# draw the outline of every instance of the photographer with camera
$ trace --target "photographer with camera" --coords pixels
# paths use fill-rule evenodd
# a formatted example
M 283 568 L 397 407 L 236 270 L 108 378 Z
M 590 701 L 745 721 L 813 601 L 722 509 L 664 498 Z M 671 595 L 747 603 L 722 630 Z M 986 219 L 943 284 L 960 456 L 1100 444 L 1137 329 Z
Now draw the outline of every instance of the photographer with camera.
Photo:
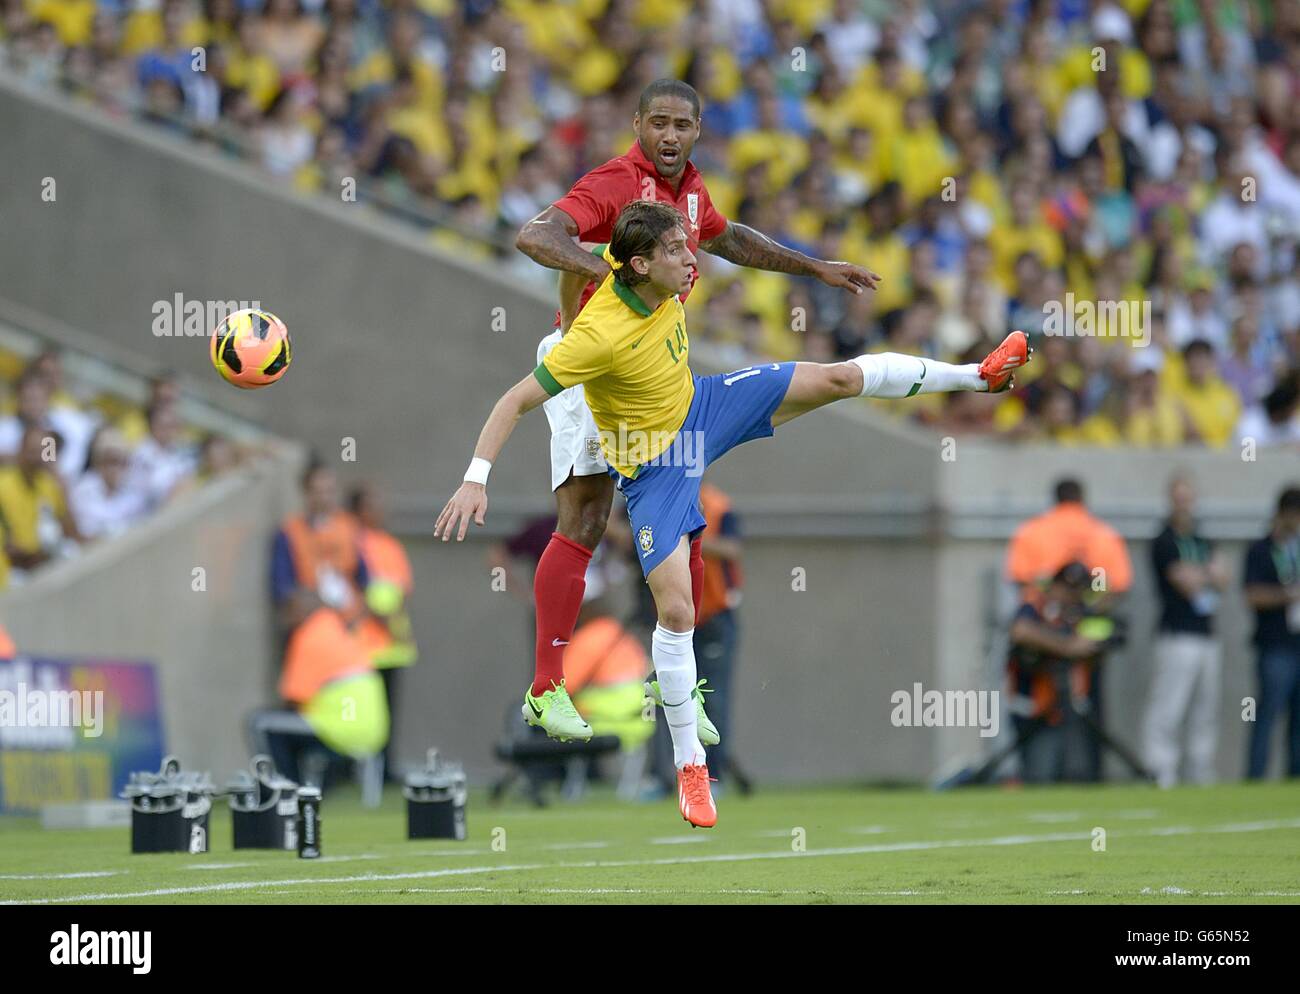
M 1089 574 L 1084 600 L 1093 618 L 1087 623 L 1100 629 L 1102 639 L 1108 630 L 1107 623 L 1122 603 L 1132 583 L 1132 567 L 1125 541 L 1118 531 L 1090 511 L 1086 505 L 1083 485 L 1079 480 L 1069 477 L 1058 480 L 1053 487 L 1054 506 L 1019 525 L 1008 546 L 1005 570 L 1006 578 L 1018 587 L 1023 600 L 1035 597 L 1036 587 L 1045 584 L 1069 563 L 1080 563 Z M 1101 780 L 1101 746 L 1112 744 L 1103 731 L 1102 668 L 1092 669 L 1086 709 L 1097 732 L 1086 737 L 1081 749 L 1087 760 L 1081 778 L 1092 782 Z
M 1084 598 L 1090 587 L 1090 571 L 1080 562 L 1071 562 L 1060 568 L 1041 592 L 1030 592 L 1014 616 L 1010 630 L 1011 651 L 1008 666 L 1012 694 L 1019 698 L 1020 708 L 1014 718 L 1023 780 L 1029 784 L 1088 779 L 1090 771 L 1088 729 L 1080 711 L 1086 714 L 1088 693 L 1099 658 L 1107 646 L 1107 637 L 1090 637 L 1079 632 L 1098 620 L 1088 616 Z

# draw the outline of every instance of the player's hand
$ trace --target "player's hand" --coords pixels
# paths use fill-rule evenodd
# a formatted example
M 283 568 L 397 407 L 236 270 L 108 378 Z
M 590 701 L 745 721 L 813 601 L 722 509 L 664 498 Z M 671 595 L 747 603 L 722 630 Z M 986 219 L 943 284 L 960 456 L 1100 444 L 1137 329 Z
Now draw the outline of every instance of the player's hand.
M 881 279 L 879 275 L 864 268 L 844 261 L 828 261 L 821 263 L 817 275 L 820 280 L 828 286 L 842 288 L 860 295 L 864 289 L 874 290 Z
M 484 518 L 488 504 L 485 485 L 465 481 L 442 510 L 435 525 L 434 538 L 441 537 L 445 543 L 459 524 L 456 540 L 461 541 L 465 538 L 471 519 L 481 527 L 484 523 Z

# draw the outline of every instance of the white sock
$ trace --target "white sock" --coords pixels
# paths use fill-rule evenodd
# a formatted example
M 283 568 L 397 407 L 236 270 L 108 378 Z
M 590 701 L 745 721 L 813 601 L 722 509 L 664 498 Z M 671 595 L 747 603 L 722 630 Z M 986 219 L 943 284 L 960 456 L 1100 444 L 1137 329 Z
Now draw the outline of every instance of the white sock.
M 964 391 L 987 391 L 988 383 L 979 376 L 979 364 L 955 365 L 898 353 L 879 353 L 859 356 L 850 360 L 863 370 L 864 385 L 860 395 L 896 399 L 908 397 L 918 394 Z
M 704 747 L 698 740 L 696 706 L 691 696 L 696 684 L 696 663 L 693 650 L 693 630 L 679 633 L 670 631 L 657 624 L 652 637 L 652 657 L 664 706 L 665 717 L 673 743 L 675 766 L 679 769 L 686 765 L 704 763 Z

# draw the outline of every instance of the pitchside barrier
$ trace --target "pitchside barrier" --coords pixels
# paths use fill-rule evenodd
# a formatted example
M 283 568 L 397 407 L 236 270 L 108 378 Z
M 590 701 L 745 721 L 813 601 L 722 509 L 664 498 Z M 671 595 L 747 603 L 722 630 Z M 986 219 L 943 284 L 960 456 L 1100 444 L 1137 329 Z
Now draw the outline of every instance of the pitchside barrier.
M 55 96 L 25 92 L 0 74 L 0 133 L 30 136 L 4 145 L 0 211 L 25 238 L 0 241 L 0 267 L 13 302 L 95 334 L 149 368 L 166 363 L 217 385 L 202 341 L 153 334 L 154 305 L 171 300 L 258 300 L 285 320 L 296 342 L 294 367 L 276 387 L 216 401 L 318 448 L 347 477 L 365 477 L 384 486 L 415 571 L 411 616 L 422 659 L 404 678 L 395 718 L 397 761 L 417 764 L 431 734 L 480 782 L 493 774 L 492 747 L 505 702 L 518 698 L 529 675 L 532 634 L 526 591 L 501 591 L 485 560 L 485 542 L 550 509 L 547 427 L 539 413 L 524 421 L 493 472 L 489 525 L 462 546 L 432 541 L 432 520 L 462 477 L 475 436 L 494 399 L 534 365 L 536 343 L 552 326 L 554 295 L 520 280 L 521 257 L 482 264 L 432 246 L 420 231 L 340 198 L 299 196 L 256 169 L 134 123 L 108 120 Z M 1250 462 L 1236 452 L 1069 450 L 945 438 L 850 404 L 782 427 L 778 439 L 742 446 L 708 475 L 732 495 L 746 530 L 746 582 L 735 683 L 735 755 L 758 780 L 923 779 L 990 746 L 975 727 L 900 728 L 890 724 L 891 694 L 910 689 L 997 689 L 996 626 L 989 609 L 1007 539 L 1017 522 L 1047 506 L 1051 483 L 1066 472 L 1084 481 L 1092 507 L 1129 538 L 1138 581 L 1131 598 L 1132 639 L 1106 678 L 1107 722 L 1133 739 L 1144 703 L 1154 609 L 1145 541 L 1157 532 L 1168 473 L 1186 467 L 1199 486 L 1207 534 L 1223 541 L 1237 568 L 1242 540 L 1262 532 L 1278 487 L 1300 473 L 1295 456 L 1260 450 Z M 1220 773 L 1235 777 L 1242 766 L 1240 705 L 1252 673 L 1246 609 L 1235 593 L 1224 600 L 1225 680 Z M 225 619 L 140 613 L 134 616 L 175 647 L 189 624 L 215 635 Z M 697 341 L 691 363 L 700 373 L 724 370 Z M 43 203 L 37 193 L 55 169 L 59 201 Z M 174 747 L 209 763 L 205 751 Z M 228 731 L 231 762 L 239 738 Z

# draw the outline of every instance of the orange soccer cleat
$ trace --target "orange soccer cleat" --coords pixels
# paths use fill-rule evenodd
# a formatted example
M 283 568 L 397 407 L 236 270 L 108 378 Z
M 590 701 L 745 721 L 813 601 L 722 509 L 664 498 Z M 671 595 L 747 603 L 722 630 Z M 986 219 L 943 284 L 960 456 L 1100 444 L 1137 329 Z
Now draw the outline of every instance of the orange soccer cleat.
M 685 766 L 677 772 L 679 795 L 679 808 L 683 818 L 695 827 L 710 828 L 717 823 L 717 811 L 712 798 L 709 785 L 710 779 L 706 764 Z
M 1026 333 L 1017 330 L 1010 333 L 981 363 L 979 369 L 979 375 L 989 383 L 989 393 L 1000 392 L 1011 388 L 1014 384 L 1013 378 L 1015 370 L 1025 365 L 1032 353 Z

